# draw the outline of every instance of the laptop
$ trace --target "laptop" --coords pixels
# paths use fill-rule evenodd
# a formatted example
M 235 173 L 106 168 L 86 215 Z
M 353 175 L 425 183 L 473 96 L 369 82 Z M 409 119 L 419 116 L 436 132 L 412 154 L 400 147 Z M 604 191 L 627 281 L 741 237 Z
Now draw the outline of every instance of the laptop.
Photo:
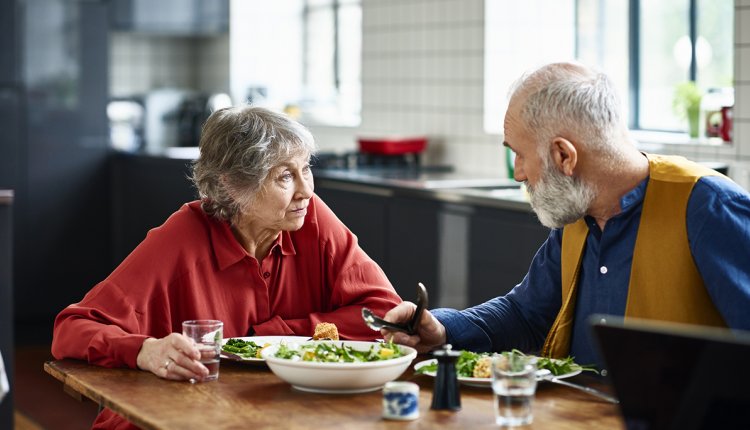
M 750 429 L 750 332 L 746 332 L 715 328 L 597 315 L 591 318 L 590 324 L 606 367 L 607 374 L 620 401 L 621 412 L 628 430 L 685 429 Z

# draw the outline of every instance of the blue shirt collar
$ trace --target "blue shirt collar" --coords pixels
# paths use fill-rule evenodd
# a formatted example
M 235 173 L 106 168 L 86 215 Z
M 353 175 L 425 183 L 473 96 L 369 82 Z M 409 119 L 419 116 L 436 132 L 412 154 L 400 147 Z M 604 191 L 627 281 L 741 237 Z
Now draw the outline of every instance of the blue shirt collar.
M 630 212 L 641 205 L 644 199 L 649 177 L 647 177 L 634 188 L 621 197 L 620 202 L 621 212 L 614 217 L 614 219 Z M 584 219 L 590 229 L 597 225 L 595 219 L 587 214 Z
M 644 198 L 647 184 L 649 179 L 649 176 L 642 181 L 633 189 L 627 193 L 621 198 L 620 203 L 621 208 L 622 212 L 628 211 L 634 207 L 641 204 Z

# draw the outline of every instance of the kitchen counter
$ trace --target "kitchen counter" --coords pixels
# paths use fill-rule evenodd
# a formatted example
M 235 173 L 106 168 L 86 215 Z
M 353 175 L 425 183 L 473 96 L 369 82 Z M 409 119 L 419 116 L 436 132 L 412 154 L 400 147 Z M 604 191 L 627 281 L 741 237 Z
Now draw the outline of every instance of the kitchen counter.
M 531 208 L 524 190 L 520 183 L 513 180 L 496 176 L 478 175 L 473 173 L 448 171 L 433 171 L 429 169 L 358 168 L 354 169 L 315 169 L 314 175 L 318 184 L 326 187 L 377 195 L 415 197 L 435 200 L 447 203 L 469 204 L 473 205 L 530 212 Z

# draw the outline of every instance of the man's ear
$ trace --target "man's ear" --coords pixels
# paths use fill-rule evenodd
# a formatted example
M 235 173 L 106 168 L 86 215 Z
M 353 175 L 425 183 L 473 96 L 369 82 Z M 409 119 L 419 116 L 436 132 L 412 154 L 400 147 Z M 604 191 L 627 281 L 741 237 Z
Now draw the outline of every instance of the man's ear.
M 555 137 L 552 142 L 552 154 L 553 160 L 562 173 L 568 176 L 572 176 L 577 164 L 578 156 L 576 148 L 572 142 L 562 137 Z

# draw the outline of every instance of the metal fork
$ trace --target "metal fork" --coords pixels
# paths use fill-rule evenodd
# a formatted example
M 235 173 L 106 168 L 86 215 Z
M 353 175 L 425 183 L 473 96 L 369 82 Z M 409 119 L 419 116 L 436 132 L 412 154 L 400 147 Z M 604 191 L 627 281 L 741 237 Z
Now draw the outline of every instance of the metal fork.
M 395 323 L 387 321 L 375 315 L 367 308 L 362 308 L 362 316 L 366 324 L 372 329 L 378 331 L 383 328 L 385 328 L 396 331 L 401 331 L 411 335 L 415 334 L 424 309 L 428 306 L 428 294 L 425 286 L 420 282 L 417 287 L 417 307 L 414 314 L 409 322 L 405 323 Z

